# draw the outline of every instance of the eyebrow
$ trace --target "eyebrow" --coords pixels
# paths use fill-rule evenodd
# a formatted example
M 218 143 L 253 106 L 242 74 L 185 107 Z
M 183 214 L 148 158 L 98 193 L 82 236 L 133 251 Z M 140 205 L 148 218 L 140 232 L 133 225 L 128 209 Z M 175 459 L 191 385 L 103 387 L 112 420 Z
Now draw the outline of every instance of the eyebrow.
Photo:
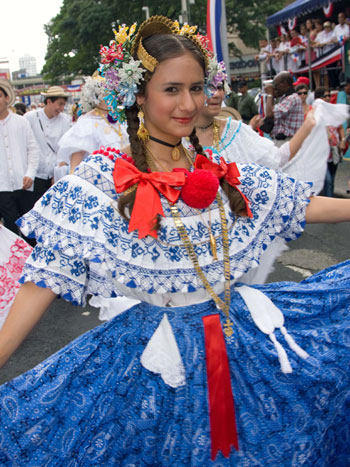
M 163 84 L 164 86 L 177 85 L 182 85 L 185 83 L 181 82 L 168 82 Z M 204 80 L 203 80 L 196 82 L 190 84 L 193 85 L 200 84 L 204 84 Z

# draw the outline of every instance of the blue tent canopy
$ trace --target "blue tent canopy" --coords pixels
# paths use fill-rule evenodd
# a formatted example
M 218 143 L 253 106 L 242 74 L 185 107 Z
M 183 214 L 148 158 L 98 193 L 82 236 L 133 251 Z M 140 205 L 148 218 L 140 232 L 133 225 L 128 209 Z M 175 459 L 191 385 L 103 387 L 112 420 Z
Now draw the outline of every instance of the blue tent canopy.
M 329 4 L 329 0 L 297 0 L 286 7 L 272 15 L 268 17 L 266 22 L 267 26 L 271 26 L 280 24 L 296 16 L 303 16 L 308 14 L 315 10 L 325 7 Z M 333 0 L 333 4 L 334 3 L 341 0 Z

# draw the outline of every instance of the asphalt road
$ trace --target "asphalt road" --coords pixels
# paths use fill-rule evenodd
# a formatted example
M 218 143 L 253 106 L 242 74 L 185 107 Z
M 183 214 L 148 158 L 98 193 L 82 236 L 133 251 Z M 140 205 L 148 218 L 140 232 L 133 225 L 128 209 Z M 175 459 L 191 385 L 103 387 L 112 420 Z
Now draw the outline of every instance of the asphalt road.
M 98 310 L 89 306 L 85 308 L 75 307 L 58 298 L 51 306 L 37 326 L 0 372 L 0 384 L 20 374 L 34 366 L 81 334 L 100 324 L 98 317 Z M 299 281 L 324 268 L 345 260 L 350 257 L 350 223 L 338 224 L 308 225 L 303 235 L 296 241 L 289 243 L 289 250 L 282 254 L 275 266 L 275 270 L 269 277 L 269 282 L 278 281 Z M 350 161 L 344 161 L 339 167 L 336 180 L 336 196 L 350 198 L 346 191 L 349 187 L 347 183 L 350 178 Z

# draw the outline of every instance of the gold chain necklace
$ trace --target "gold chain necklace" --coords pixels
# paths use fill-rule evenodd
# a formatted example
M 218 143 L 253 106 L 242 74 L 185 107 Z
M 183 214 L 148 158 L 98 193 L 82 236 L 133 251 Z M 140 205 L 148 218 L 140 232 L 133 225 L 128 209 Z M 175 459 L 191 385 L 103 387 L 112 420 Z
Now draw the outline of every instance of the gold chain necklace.
M 217 150 L 219 150 L 220 140 L 220 126 L 214 118 L 213 125 L 213 147 Z
M 220 140 L 220 125 L 214 118 L 212 122 L 208 125 L 204 127 L 196 126 L 196 129 L 198 129 L 204 132 L 209 128 L 212 126 L 213 128 L 212 133 L 213 131 L 213 135 L 212 146 L 217 150 L 219 150 Z
M 224 332 L 229 338 L 233 333 L 233 324 L 229 317 L 229 313 L 231 294 L 230 271 L 229 245 L 227 224 L 226 219 L 225 212 L 222 200 L 218 192 L 216 197 L 219 207 L 222 230 L 223 251 L 224 257 L 224 276 L 225 280 L 224 287 L 224 301 L 218 296 L 210 284 L 202 270 L 199 264 L 198 257 L 190 240 L 179 213 L 177 206 L 169 204 L 172 216 L 176 227 L 182 241 L 192 262 L 197 274 L 201 280 L 205 288 L 216 304 L 223 312 L 226 318 L 224 325 Z
M 224 300 L 221 299 L 216 293 L 208 281 L 199 264 L 198 257 L 189 238 L 180 215 L 179 211 L 176 206 L 169 203 L 170 210 L 178 233 L 197 274 L 207 291 L 218 307 L 224 314 L 226 318 L 224 325 L 224 332 L 229 338 L 233 333 L 233 324 L 229 316 L 229 312 L 231 296 L 231 282 L 229 250 L 228 230 L 224 207 L 221 196 L 217 193 L 216 198 L 219 208 L 222 232 L 224 272 L 225 283 L 224 284 Z M 147 163 L 152 171 L 158 171 L 152 159 L 152 154 L 147 147 L 148 152 L 146 156 Z M 186 152 L 185 150 L 186 157 L 190 157 Z

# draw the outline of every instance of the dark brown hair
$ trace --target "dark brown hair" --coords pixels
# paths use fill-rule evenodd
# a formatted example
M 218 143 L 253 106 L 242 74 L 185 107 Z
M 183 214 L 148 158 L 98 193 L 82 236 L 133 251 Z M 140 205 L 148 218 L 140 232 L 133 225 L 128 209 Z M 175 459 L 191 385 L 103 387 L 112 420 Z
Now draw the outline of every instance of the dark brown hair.
M 8 97 L 8 93 L 6 91 L 3 87 L 0 87 L 0 89 L 3 93 L 5 97 Z
M 302 84 L 300 84 L 295 87 L 295 91 L 297 92 L 303 89 L 306 89 L 308 92 L 309 88 L 306 84 L 300 83 Z
M 44 98 L 44 103 L 46 106 L 49 100 L 53 103 L 59 99 L 63 99 L 67 102 L 68 97 L 60 96 L 54 96 L 50 97 L 48 96 Z
M 168 59 L 179 57 L 189 52 L 200 65 L 204 74 L 206 69 L 204 56 L 198 46 L 188 38 L 184 36 L 168 34 L 158 34 L 143 39 L 142 43 L 147 52 L 160 63 Z M 127 129 L 129 136 L 131 154 L 136 167 L 141 171 L 145 173 L 148 169 L 143 143 L 139 139 L 137 135 L 137 131 L 139 127 L 139 120 L 137 116 L 139 110 L 136 103 L 131 107 L 126 109 L 127 123 Z M 221 185 L 229 198 L 231 210 L 238 214 L 245 208 L 245 203 L 239 192 L 228 185 L 226 181 L 222 181 Z M 135 200 L 136 190 L 132 191 L 121 196 L 118 201 L 118 208 L 120 213 L 125 219 L 129 220 L 129 215 L 132 211 Z M 194 128 L 189 138 L 197 154 L 204 154 L 203 149 L 199 141 Z M 141 96 L 145 94 L 147 83 L 153 75 L 147 71 L 145 77 L 140 86 L 138 92 Z M 160 225 L 159 218 L 155 222 L 155 228 L 159 229 Z

